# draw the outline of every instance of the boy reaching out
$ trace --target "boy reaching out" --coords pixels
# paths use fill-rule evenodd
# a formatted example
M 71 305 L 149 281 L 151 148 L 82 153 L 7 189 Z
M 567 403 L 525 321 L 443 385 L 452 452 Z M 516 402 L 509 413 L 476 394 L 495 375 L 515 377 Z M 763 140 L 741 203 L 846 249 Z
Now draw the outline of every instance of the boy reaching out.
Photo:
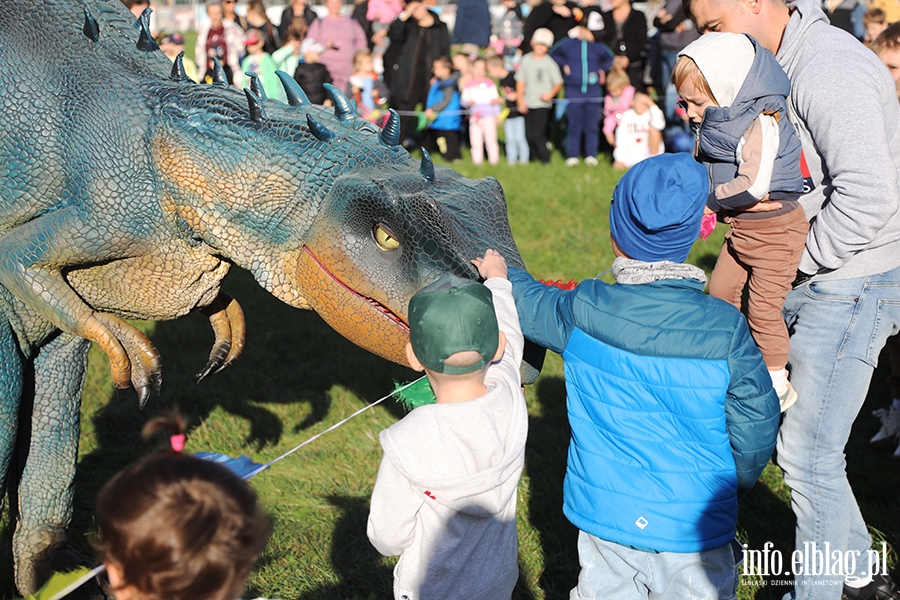
M 523 468 L 528 419 L 519 372 L 524 343 L 515 310 L 505 262 L 499 254 L 489 249 L 483 259 L 473 260 L 485 281 L 484 285 L 447 274 L 414 295 L 409 304 L 410 341 L 406 351 L 412 368 L 425 372 L 436 396 L 436 404 L 421 406 L 379 435 L 384 454 L 373 492 L 367 530 L 370 541 L 385 556 L 401 555 L 394 572 L 394 599 L 399 600 L 510 598 L 518 578 L 516 516 L 517 485 Z

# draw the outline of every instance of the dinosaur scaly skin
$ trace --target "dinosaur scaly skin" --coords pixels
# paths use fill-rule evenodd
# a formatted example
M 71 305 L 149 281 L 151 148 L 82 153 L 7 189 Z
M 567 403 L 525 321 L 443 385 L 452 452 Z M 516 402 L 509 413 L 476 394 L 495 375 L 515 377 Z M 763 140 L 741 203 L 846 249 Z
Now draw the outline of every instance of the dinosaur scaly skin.
M 405 363 L 406 309 L 410 295 L 448 270 L 473 279 L 478 275 L 468 260 L 493 246 L 520 267 L 521 261 L 509 230 L 502 191 L 494 179 L 468 180 L 448 169 L 434 168 L 427 156 L 419 163 L 397 144 L 398 120 L 395 114 L 383 131 L 360 119 L 344 96 L 331 89 L 335 110 L 310 105 L 291 78 L 283 78 L 291 106 L 259 97 L 262 93 L 189 83 L 177 61 L 174 68 L 149 38 L 146 15 L 136 24 L 118 0 L 4 0 L 0 6 L 0 443 L 0 483 L 5 480 L 13 447 L 25 373 L 34 373 L 31 425 L 27 458 L 19 483 L 19 505 L 13 544 L 17 587 L 27 595 L 40 584 L 34 565 L 44 551 L 63 541 L 72 510 L 72 483 L 77 454 L 80 398 L 90 340 L 108 354 L 115 386 L 136 388 L 142 405 L 161 381 L 161 361 L 150 340 L 123 319 L 173 319 L 199 309 L 208 314 L 217 339 L 201 377 L 229 365 L 243 347 L 243 315 L 237 302 L 220 292 L 220 283 L 233 263 L 250 271 L 264 288 L 293 307 L 311 308 L 352 341 L 392 361 Z

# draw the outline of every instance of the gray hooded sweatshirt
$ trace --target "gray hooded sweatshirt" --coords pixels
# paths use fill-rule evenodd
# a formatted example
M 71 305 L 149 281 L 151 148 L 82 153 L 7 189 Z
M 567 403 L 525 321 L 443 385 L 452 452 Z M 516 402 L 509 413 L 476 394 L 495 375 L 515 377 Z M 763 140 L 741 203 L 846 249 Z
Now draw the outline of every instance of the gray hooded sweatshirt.
M 518 578 L 516 516 L 517 486 L 523 466 L 528 419 L 518 371 L 524 344 L 509 281 L 493 277 L 484 284 L 491 289 L 500 329 L 508 339 L 502 360 L 488 367 L 485 381 L 488 391 L 484 396 L 468 402 L 420 406 L 379 435 L 384 453 L 373 492 L 367 530 L 369 539 L 378 551 L 386 556 L 401 555 L 394 572 L 394 597 L 398 600 L 426 600 L 459 599 L 500 600 L 509 598 Z
M 788 102 L 788 115 L 800 138 L 815 189 L 799 199 L 811 226 L 800 268 L 805 273 L 821 273 L 816 279 L 843 279 L 883 273 L 900 266 L 900 108 L 891 76 L 876 55 L 844 31 L 831 26 L 816 0 L 797 0 L 788 4 L 792 11 L 776 58 L 789 77 L 792 87 Z

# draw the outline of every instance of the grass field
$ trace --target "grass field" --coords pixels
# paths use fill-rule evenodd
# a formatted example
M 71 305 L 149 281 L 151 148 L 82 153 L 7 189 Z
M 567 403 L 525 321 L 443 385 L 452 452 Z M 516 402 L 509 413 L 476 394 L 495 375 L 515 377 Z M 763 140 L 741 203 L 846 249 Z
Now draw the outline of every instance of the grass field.
M 148 418 L 175 405 L 193 421 L 186 451 L 210 450 L 266 462 L 391 391 L 394 382 L 411 380 L 415 373 L 372 356 L 341 338 L 312 313 L 291 309 L 263 291 L 246 272 L 234 271 L 226 280 L 224 288 L 241 302 L 247 317 L 248 345 L 242 358 L 231 368 L 198 385 L 193 376 L 204 365 L 213 339 L 206 319 L 196 315 L 177 321 L 143 325 L 165 360 L 164 393 L 139 412 L 134 393 L 117 399 L 108 376 L 108 361 L 96 348 L 92 349 L 90 369 L 84 392 L 80 452 L 71 540 L 81 551 L 90 552 L 86 536 L 92 529 L 93 502 L 99 487 L 120 468 L 157 447 L 140 441 L 139 431 Z M 392 559 L 380 557 L 367 541 L 365 530 L 369 497 L 381 456 L 376 434 L 403 416 L 402 410 L 390 399 L 318 440 L 251 480 L 275 521 L 273 536 L 251 579 L 249 594 L 291 600 L 390 598 Z M 566 280 L 594 277 L 612 264 L 606 216 L 617 174 L 609 166 L 565 168 L 558 154 L 550 166 L 476 167 L 466 163 L 453 166 L 469 177 L 496 176 L 505 188 L 512 230 L 528 267 L 537 277 Z M 520 599 L 565 599 L 577 578 L 576 531 L 561 514 L 562 488 L 568 438 L 563 374 L 559 357 L 551 354 L 537 383 L 526 391 L 531 421 L 525 470 L 520 486 L 519 519 L 521 580 L 514 596 Z M 873 535 L 900 550 L 900 463 L 870 449 L 866 441 L 879 427 L 870 413 L 887 402 L 885 359 L 874 378 L 870 397 L 853 431 L 847 453 L 850 477 Z M 776 466 L 769 465 L 762 482 L 741 501 L 739 536 L 753 550 L 770 541 L 787 557 L 793 546 L 793 519 L 787 491 Z M 10 524 L 7 516 L 0 526 L 0 597 L 11 597 Z M 740 589 L 741 598 L 779 598 L 784 590 L 767 584 L 773 578 L 747 577 Z M 723 234 L 721 227 L 710 241 L 696 243 L 689 261 L 710 270 Z M 890 554 L 890 565 L 897 569 L 896 554 Z

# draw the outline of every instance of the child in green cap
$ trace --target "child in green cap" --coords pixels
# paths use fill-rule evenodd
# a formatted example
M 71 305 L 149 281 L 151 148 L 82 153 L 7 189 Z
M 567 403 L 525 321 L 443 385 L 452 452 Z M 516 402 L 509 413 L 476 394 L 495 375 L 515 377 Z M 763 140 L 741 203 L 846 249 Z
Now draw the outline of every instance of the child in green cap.
M 436 396 L 436 403 L 419 407 L 379 435 L 384 454 L 373 492 L 367 530 L 370 541 L 385 556 L 401 555 L 394 572 L 394 599 L 401 600 L 444 598 L 510 598 L 518 577 L 516 517 L 517 486 L 523 466 L 528 419 L 519 372 L 524 343 L 514 305 L 505 260 L 497 253 L 488 249 L 484 257 L 473 261 L 486 281 L 483 285 L 448 273 L 413 296 L 409 305 L 410 342 L 406 350 L 412 368 L 425 372 Z

